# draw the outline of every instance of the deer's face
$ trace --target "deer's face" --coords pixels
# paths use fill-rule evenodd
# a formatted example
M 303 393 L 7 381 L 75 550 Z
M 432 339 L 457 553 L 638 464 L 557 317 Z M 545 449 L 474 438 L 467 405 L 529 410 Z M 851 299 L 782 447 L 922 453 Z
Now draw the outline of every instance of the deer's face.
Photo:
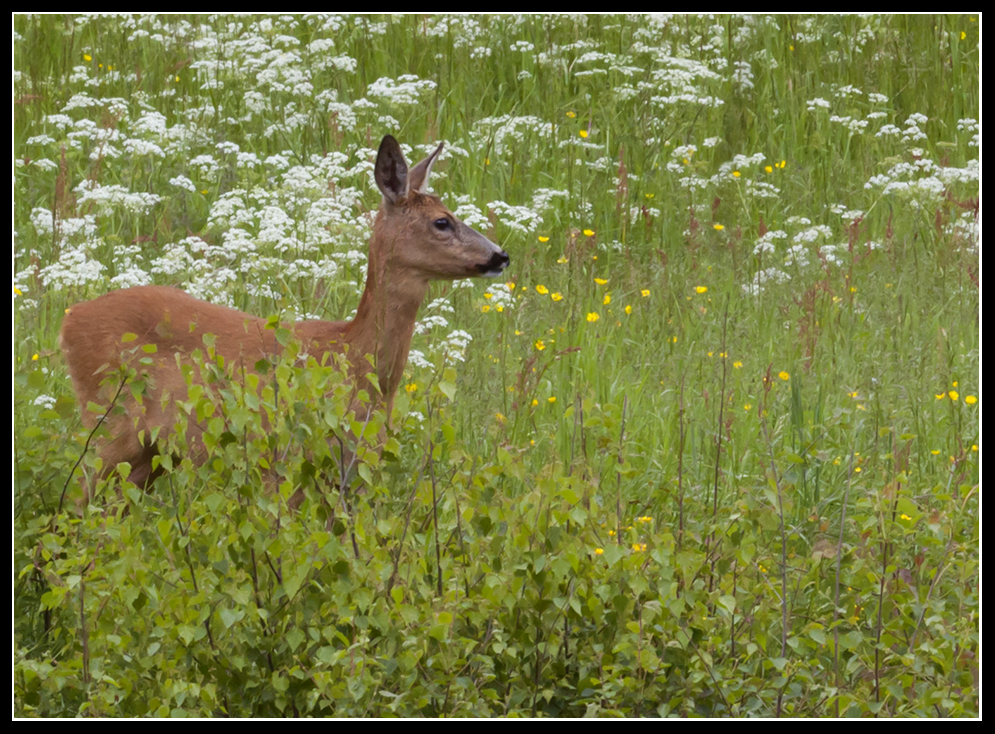
M 377 235 L 374 240 L 388 251 L 370 255 L 381 258 L 394 267 L 415 271 L 427 279 L 452 279 L 483 276 L 494 277 L 502 273 L 511 260 L 506 252 L 483 235 L 463 223 L 434 195 L 427 193 L 428 179 L 432 165 L 443 148 L 441 144 L 432 154 L 409 171 L 399 146 L 391 136 L 386 136 L 381 144 L 375 168 L 375 179 L 385 199 L 376 223 Z
M 394 223 L 396 235 L 385 239 L 395 243 L 389 256 L 391 262 L 397 266 L 414 269 L 429 279 L 454 279 L 472 277 L 494 277 L 501 274 L 511 261 L 506 252 L 482 234 L 463 223 L 435 196 L 413 192 L 395 205 L 389 205 L 384 217 L 386 224 Z

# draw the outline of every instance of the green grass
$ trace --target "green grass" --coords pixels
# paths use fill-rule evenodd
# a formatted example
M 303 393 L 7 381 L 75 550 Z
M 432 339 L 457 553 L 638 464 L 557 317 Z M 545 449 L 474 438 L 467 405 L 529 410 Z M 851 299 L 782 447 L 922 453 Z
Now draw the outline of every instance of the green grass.
M 40 715 L 978 716 L 979 710 L 979 25 L 977 16 L 606 17 L 14 17 L 14 374 L 15 714 Z M 79 474 L 93 470 L 77 408 L 56 341 L 63 311 L 73 303 L 140 282 L 167 283 L 256 314 L 343 319 L 357 306 L 370 219 L 381 198 L 369 171 L 384 133 L 422 154 L 441 139 L 449 143 L 431 183 L 445 203 L 511 253 L 507 282 L 432 286 L 445 322 L 416 335 L 387 453 L 363 461 L 364 494 L 317 488 L 330 463 L 326 433 L 364 444 L 322 371 L 284 364 L 278 430 L 232 433 L 260 416 L 223 386 L 209 396 L 231 423 L 217 426 L 217 462 L 180 466 L 150 494 L 108 485 L 88 507 L 79 500 Z M 249 467 L 280 449 L 280 494 Z M 454 329 L 473 335 L 458 360 L 445 345 Z M 288 516 L 284 500 L 300 486 L 309 492 L 303 510 Z

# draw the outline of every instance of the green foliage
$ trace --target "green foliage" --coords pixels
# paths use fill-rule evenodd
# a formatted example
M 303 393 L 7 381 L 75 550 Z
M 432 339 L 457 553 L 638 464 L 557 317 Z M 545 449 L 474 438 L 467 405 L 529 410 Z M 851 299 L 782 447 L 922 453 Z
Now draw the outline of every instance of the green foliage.
M 978 228 L 979 29 L 976 16 L 662 17 L 15 17 L 14 707 L 16 716 L 978 716 L 980 598 Z M 210 339 L 184 370 L 191 387 L 177 426 L 159 438 L 161 476 L 147 492 L 129 484 L 122 464 L 84 501 L 79 482 L 100 472 L 56 347 L 62 312 L 74 302 L 138 282 L 178 283 L 199 296 L 272 318 L 284 356 L 235 367 L 215 358 Z M 367 216 L 381 198 L 369 176 L 370 157 L 385 132 L 412 146 L 449 141 L 432 183 L 451 208 L 510 251 L 509 281 L 466 289 L 435 285 L 390 420 L 347 380 L 344 361 L 300 358 L 283 321 L 347 317 L 362 286 Z M 122 388 L 141 400 L 149 380 L 139 367 Z

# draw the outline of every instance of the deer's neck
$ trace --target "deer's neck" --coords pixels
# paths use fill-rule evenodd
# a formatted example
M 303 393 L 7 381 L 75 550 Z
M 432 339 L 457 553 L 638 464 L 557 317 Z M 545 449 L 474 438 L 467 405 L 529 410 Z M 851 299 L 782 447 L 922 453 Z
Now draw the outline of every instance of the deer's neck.
M 355 318 L 347 327 L 345 339 L 349 344 L 349 358 L 356 374 L 367 374 L 371 369 L 364 355 L 373 355 L 380 390 L 390 404 L 403 375 L 418 310 L 428 291 L 428 281 L 411 273 L 399 272 L 388 267 L 376 267 L 371 261 L 364 291 Z

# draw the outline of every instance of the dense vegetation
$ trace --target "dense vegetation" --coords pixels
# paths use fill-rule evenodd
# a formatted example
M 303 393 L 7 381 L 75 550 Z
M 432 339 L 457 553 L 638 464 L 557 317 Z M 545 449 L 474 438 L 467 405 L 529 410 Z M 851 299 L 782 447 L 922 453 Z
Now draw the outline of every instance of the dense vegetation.
M 576 16 L 14 17 L 14 712 L 16 716 L 879 716 L 977 716 L 979 703 L 979 25 L 975 16 L 862 17 Z M 506 281 L 438 283 L 424 307 L 385 449 L 375 450 L 384 414 L 356 418 L 342 365 L 274 358 L 248 380 L 236 379 L 205 350 L 203 386 L 182 409 L 205 420 L 213 460 L 192 465 L 177 429 L 161 459 L 172 470 L 147 493 L 127 483 L 124 465 L 85 502 L 79 482 L 99 469 L 56 343 L 62 314 L 70 304 L 137 283 L 174 284 L 201 298 L 284 320 L 348 317 L 363 286 L 371 216 L 381 200 L 371 170 L 383 134 L 395 134 L 413 162 L 446 140 L 431 183 L 452 210 L 512 254 Z M 358 458 L 344 484 L 335 480 L 341 450 Z M 286 502 L 301 487 L 308 495 L 297 513 Z

